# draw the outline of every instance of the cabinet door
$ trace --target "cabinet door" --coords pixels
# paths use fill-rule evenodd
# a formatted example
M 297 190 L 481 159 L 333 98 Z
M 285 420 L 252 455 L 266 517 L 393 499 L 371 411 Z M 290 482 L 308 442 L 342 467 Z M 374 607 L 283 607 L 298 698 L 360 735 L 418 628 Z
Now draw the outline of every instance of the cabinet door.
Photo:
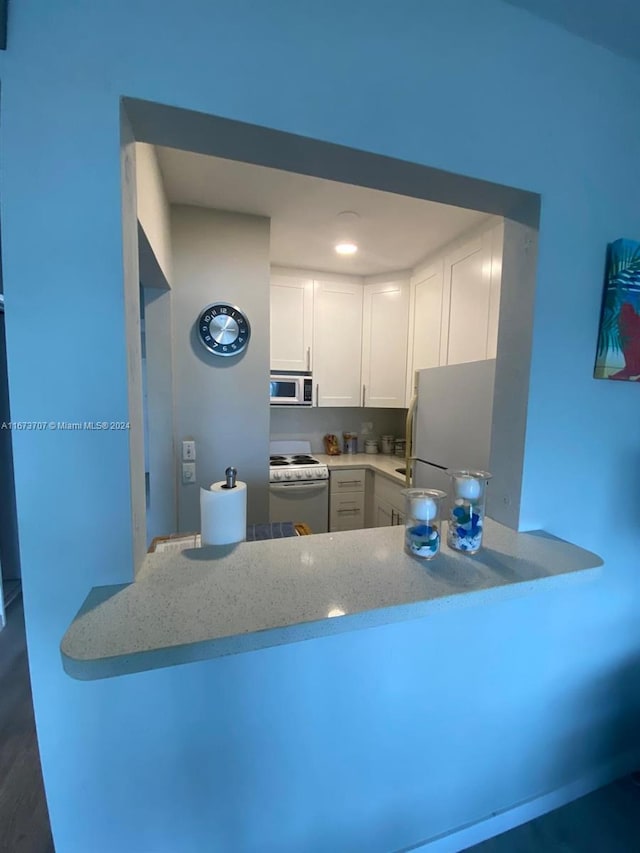
M 312 370 L 313 281 L 308 279 L 277 274 L 272 274 L 270 292 L 270 360 L 271 370 L 284 371 L 307 371 Z
M 407 391 L 406 401 L 407 406 L 413 394 L 414 377 L 415 371 L 426 368 L 436 367 L 440 365 L 440 356 L 442 329 L 443 285 L 443 262 L 440 260 L 428 268 L 423 270 L 411 280 L 410 288 L 408 350 Z
M 405 405 L 405 394 L 407 355 L 408 294 L 408 280 L 398 280 L 364 286 L 363 317 L 363 352 L 362 356 L 363 396 L 363 405 L 376 408 L 391 407 L 400 408 Z
M 444 304 L 443 317 L 448 319 L 447 327 L 443 324 L 441 348 L 441 364 L 454 364 L 487 359 L 491 281 L 490 231 L 482 237 L 469 242 L 456 251 L 446 256 L 444 263 Z
M 382 475 L 376 473 L 374 481 L 374 516 L 375 526 L 389 526 L 400 525 L 404 523 L 404 509 L 403 488 Z
M 375 527 L 392 526 L 392 508 L 390 504 L 382 499 L 376 499 L 375 504 L 374 518 L 375 520 Z
M 314 286 L 314 377 L 317 406 L 348 407 L 361 406 L 362 299 L 362 285 L 347 282 L 315 281 Z

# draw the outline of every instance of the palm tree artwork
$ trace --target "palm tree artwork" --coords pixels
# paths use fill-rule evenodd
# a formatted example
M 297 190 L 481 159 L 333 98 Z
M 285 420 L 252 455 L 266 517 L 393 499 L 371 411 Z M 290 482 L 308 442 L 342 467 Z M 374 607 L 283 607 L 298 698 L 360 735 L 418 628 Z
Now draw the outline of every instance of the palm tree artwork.
M 605 283 L 594 374 L 595 378 L 636 381 L 640 379 L 640 242 L 627 239 L 618 239 L 607 247 Z

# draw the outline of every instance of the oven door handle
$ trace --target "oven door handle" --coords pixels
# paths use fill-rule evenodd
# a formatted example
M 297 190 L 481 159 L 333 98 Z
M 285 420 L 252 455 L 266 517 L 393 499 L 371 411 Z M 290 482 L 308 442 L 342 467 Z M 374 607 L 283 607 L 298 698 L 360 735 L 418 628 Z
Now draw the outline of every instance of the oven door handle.
M 322 491 L 328 487 L 328 480 L 324 480 L 320 481 L 317 481 L 305 483 L 270 483 L 268 488 L 272 491 L 282 491 L 286 490 L 292 492 L 307 492 L 310 490 Z

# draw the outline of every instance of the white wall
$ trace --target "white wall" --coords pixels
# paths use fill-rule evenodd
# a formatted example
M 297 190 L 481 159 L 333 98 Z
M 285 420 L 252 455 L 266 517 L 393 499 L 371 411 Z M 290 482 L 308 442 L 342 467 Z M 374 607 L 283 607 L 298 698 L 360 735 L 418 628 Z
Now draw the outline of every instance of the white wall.
M 173 387 L 172 294 L 171 290 L 172 270 L 170 221 L 170 211 L 154 146 L 142 143 L 135 143 L 136 171 L 136 212 L 138 220 L 138 253 L 140 284 L 143 289 L 145 314 L 147 421 L 145 454 L 148 461 L 148 476 L 146 510 L 146 545 L 156 536 L 171 534 L 177 531 L 177 470 L 173 430 Z
M 172 278 L 170 212 L 155 148 L 152 144 L 136 142 L 135 147 L 137 198 L 137 215 L 158 263 L 166 279 L 170 283 Z
M 178 485 L 179 531 L 200 530 L 199 489 L 223 478 L 226 467 L 233 464 L 248 487 L 247 514 L 249 524 L 268 521 L 267 483 L 269 418 L 268 387 L 269 365 L 269 219 L 192 207 L 174 206 L 172 211 L 172 239 L 174 272 L 173 315 L 175 438 L 177 449 L 183 439 L 192 438 L 196 441 L 197 484 Z M 202 309 L 216 300 L 232 303 L 246 312 L 251 326 L 249 347 L 238 357 L 218 358 L 208 353 L 196 337 L 195 324 Z
M 18 420 L 128 420 L 118 99 L 123 94 L 223 116 L 541 193 L 542 213 L 523 498 L 524 520 L 597 550 L 607 562 L 597 580 L 564 593 L 542 590 L 502 605 L 477 604 L 452 614 L 224 659 L 94 683 L 76 683 L 63 673 L 57 645 L 90 586 L 128 581 L 133 573 L 129 436 L 116 433 L 16 433 L 14 455 L 28 643 L 38 737 L 57 853 L 259 851 L 387 851 L 405 848 L 577 780 L 591 780 L 637 767 L 640 714 L 638 520 L 620 524 L 620 498 L 637 503 L 637 387 L 592 380 L 606 242 L 640 233 L 639 185 L 640 73 L 636 66 L 496 0 L 389 2 L 345 3 L 214 4 L 185 0 L 178 16 L 168 0 L 77 4 L 13 3 L 8 51 L 0 53 L 3 257 L 12 416 Z M 35 310 L 46 314 L 46 324 L 33 331 Z
M 144 288 L 147 389 L 148 447 L 147 541 L 151 542 L 152 538 L 177 532 L 177 487 L 178 469 L 174 438 L 174 415 L 172 354 L 173 349 L 171 313 L 172 291 L 155 288 Z

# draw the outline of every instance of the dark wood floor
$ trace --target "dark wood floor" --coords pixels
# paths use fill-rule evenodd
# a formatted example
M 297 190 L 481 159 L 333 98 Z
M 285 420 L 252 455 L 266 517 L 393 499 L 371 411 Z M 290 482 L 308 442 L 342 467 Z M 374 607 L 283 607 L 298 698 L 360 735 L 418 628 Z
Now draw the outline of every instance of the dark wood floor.
M 592 793 L 548 814 L 467 850 L 467 853 L 638 853 L 640 849 L 640 788 L 629 778 L 625 778 Z
M 45 799 L 36 737 L 25 640 L 22 601 L 20 597 L 7 609 L 7 625 L 0 635 L 0 853 L 53 853 L 54 849 L 50 830 L 48 813 Z

